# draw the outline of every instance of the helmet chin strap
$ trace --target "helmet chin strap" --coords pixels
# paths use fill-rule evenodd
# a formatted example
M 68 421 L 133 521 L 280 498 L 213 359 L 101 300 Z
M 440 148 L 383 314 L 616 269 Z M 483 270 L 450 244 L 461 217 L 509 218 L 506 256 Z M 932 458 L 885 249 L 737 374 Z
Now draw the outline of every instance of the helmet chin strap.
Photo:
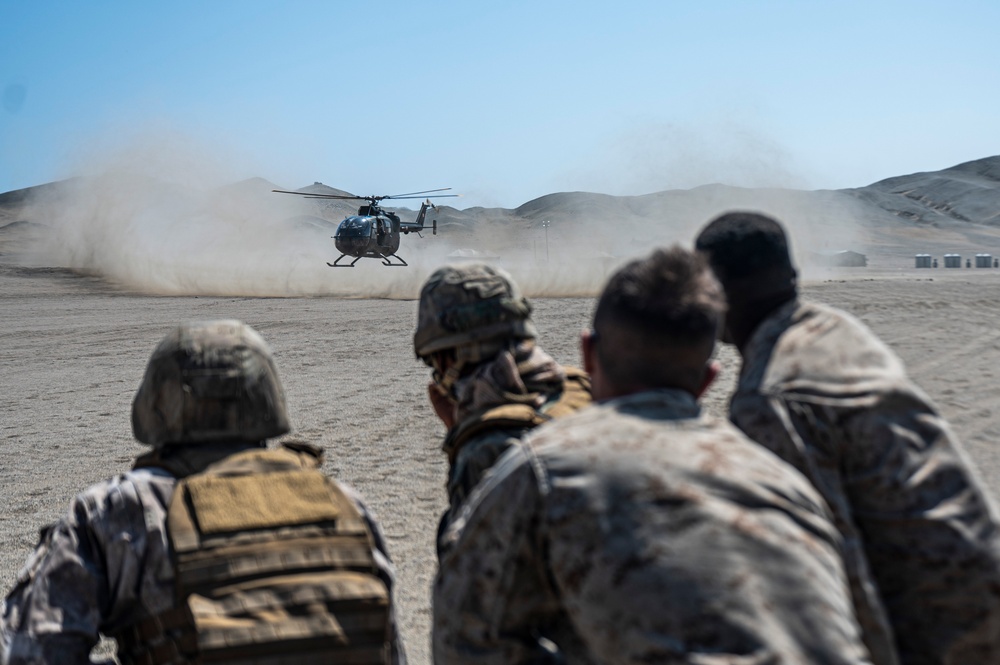
M 432 365 L 434 369 L 433 374 L 433 379 L 452 400 L 456 400 L 457 398 L 454 392 L 454 387 L 460 376 L 461 370 L 465 363 L 461 360 L 454 360 L 448 364 L 447 368 L 442 372 L 441 363 L 438 358 L 432 358 Z

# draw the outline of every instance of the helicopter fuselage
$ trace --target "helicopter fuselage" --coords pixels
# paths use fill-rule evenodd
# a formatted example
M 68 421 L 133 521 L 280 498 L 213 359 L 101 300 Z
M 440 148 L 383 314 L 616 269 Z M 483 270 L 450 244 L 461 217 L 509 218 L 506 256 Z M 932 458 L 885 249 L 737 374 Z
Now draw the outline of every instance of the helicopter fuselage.
M 329 267 L 352 267 L 362 258 L 379 258 L 384 266 L 408 266 L 407 262 L 396 253 L 400 244 L 400 234 L 418 233 L 428 228 L 425 224 L 427 210 L 435 208 L 427 195 L 432 193 L 434 197 L 452 197 L 457 195 L 435 194 L 448 188 L 396 195 L 357 196 L 346 194 L 328 194 L 274 189 L 278 193 L 302 195 L 308 198 L 341 200 L 360 199 L 369 203 L 360 207 L 357 214 L 345 218 L 338 226 L 334 237 L 336 247 L 342 254 L 333 263 L 327 262 Z M 402 222 L 397 213 L 380 208 L 378 202 L 388 199 L 406 199 L 425 198 L 414 222 Z M 437 234 L 437 221 L 433 219 L 430 228 L 432 234 Z M 347 257 L 354 257 L 349 263 L 340 263 Z
M 336 247 L 342 254 L 355 257 L 379 258 L 394 255 L 400 246 L 400 221 L 398 217 L 385 215 L 354 215 L 346 218 L 339 224 L 334 238 Z

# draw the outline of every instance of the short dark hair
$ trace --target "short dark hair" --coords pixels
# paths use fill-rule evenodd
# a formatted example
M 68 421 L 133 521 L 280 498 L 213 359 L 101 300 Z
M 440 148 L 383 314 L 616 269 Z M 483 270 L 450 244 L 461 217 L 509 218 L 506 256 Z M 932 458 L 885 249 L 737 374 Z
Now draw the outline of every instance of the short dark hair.
M 703 256 L 676 246 L 666 250 L 658 249 L 647 258 L 629 262 L 610 278 L 598 302 L 594 315 L 593 326 L 598 335 L 597 350 L 602 368 L 611 380 L 619 385 L 643 385 L 649 387 L 681 387 L 696 379 L 688 374 L 701 372 L 712 353 L 716 336 L 726 309 L 724 294 Z
M 781 224 L 773 218 L 757 212 L 736 211 L 723 214 L 708 223 L 696 238 L 695 249 L 707 254 L 712 267 L 719 279 L 725 283 L 732 280 L 765 273 L 795 273 L 790 254 L 787 236 Z

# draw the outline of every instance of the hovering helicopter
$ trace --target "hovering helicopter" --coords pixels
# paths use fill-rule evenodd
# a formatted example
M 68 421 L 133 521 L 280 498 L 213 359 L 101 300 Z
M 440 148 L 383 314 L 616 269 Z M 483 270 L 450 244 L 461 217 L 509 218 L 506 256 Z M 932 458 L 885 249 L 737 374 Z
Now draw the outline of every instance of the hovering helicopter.
M 429 198 L 454 197 L 459 195 L 433 194 L 451 189 L 450 187 L 395 195 L 362 196 L 310 193 L 274 189 L 273 192 L 299 195 L 308 198 L 367 201 L 367 205 L 360 205 L 357 215 L 348 216 L 340 223 L 334 236 L 335 246 L 342 254 L 332 263 L 326 262 L 329 267 L 352 267 L 362 258 L 380 258 L 383 265 L 397 267 L 409 265 L 396 253 L 400 243 L 400 234 L 418 233 L 427 228 L 424 222 L 428 208 L 436 209 Z M 425 199 L 414 222 L 402 222 L 397 214 L 380 207 L 379 203 L 384 200 L 419 199 Z M 339 262 L 349 256 L 355 258 L 348 264 Z M 436 219 L 431 224 L 432 234 L 436 235 Z

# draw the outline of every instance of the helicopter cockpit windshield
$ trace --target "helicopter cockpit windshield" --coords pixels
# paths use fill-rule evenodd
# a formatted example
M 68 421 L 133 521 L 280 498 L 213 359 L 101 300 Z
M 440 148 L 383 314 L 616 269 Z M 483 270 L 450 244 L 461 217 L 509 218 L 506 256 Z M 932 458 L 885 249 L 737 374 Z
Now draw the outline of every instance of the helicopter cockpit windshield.
M 370 236 L 372 226 L 370 217 L 362 216 L 351 216 L 344 219 L 338 227 L 337 234 L 337 238 L 349 238 L 366 237 Z

